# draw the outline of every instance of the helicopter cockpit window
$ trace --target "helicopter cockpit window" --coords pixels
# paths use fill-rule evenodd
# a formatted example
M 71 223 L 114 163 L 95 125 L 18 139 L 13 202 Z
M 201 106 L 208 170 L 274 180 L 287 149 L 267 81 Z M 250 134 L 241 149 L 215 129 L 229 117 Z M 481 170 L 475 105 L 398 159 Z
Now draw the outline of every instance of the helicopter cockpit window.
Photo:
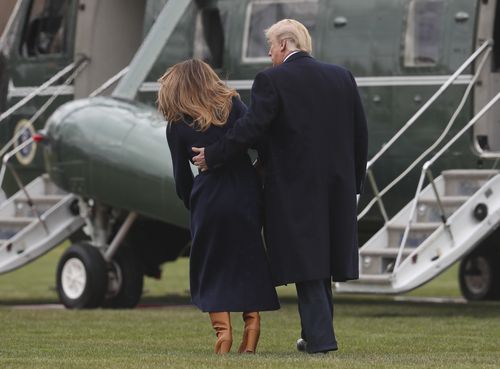
M 443 34 L 443 26 L 444 4 L 444 0 L 412 0 L 409 5 L 405 39 L 404 62 L 404 67 L 425 67 L 434 66 L 438 63 L 440 52 L 440 47 Z
M 69 0 L 32 0 L 30 8 L 29 17 L 24 29 L 23 38 L 20 51 L 23 56 L 30 57 L 41 55 L 60 54 L 66 52 L 66 22 L 67 8 Z
M 270 61 L 268 54 L 268 45 L 265 38 L 264 30 L 268 28 L 273 24 L 281 19 L 287 18 L 296 19 L 305 25 L 314 39 L 318 9 L 318 0 L 300 1 L 283 1 L 255 1 L 250 3 L 247 10 L 244 34 L 242 58 L 244 62 L 253 63 L 266 62 Z

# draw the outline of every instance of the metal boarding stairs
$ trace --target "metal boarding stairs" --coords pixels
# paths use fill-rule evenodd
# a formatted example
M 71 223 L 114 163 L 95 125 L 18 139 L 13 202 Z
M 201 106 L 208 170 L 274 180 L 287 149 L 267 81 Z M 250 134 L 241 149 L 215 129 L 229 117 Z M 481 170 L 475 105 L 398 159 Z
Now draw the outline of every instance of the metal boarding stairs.
M 500 171 L 492 170 L 446 170 L 425 188 L 417 199 L 410 202 L 400 211 L 360 249 L 360 280 L 338 284 L 337 292 L 401 293 L 411 290 L 427 282 L 445 270 L 473 248 L 478 242 L 491 232 L 491 229 L 500 223 Z M 411 222 L 409 233 L 405 236 L 409 218 Z M 442 210 L 447 220 L 443 223 Z M 434 193 L 434 188 L 437 192 L 438 196 Z M 404 240 L 404 247 L 400 247 Z
M 34 260 L 54 248 L 84 225 L 84 219 L 77 213 L 77 199 L 75 195 L 66 193 L 52 182 L 47 174 L 43 174 L 27 185 L 23 185 L 16 171 L 9 161 L 17 153 L 29 145 L 33 143 L 33 137 L 16 146 L 17 141 L 23 132 L 20 130 L 0 151 L 3 161 L 0 171 L 0 185 L 2 184 L 7 167 L 10 170 L 19 188 L 18 192 L 0 203 L 0 274 L 14 270 Z M 68 73 L 73 72 L 63 84 L 29 120 L 31 126 L 53 102 L 60 93 L 63 87 L 71 83 L 74 79 L 86 66 L 88 62 L 85 58 L 69 65 L 60 71 L 29 95 L 0 115 L 1 122 Z
M 77 200 L 75 195 L 66 193 L 54 184 L 46 174 L 37 178 L 18 192 L 2 203 L 0 207 L 0 274 L 8 272 L 20 267 L 44 254 L 59 244 L 84 225 L 84 219 L 76 212 L 72 212 L 72 208 Z
M 483 44 L 436 93 L 373 158 L 367 165 L 367 176 L 373 189 L 374 199 L 360 212 L 359 219 L 366 215 L 373 205 L 377 202 L 385 222 L 384 226 L 359 249 L 359 264 L 360 276 L 359 280 L 336 284 L 337 292 L 398 294 L 409 291 L 431 280 L 475 248 L 478 243 L 500 225 L 500 170 L 485 170 L 471 169 L 445 170 L 435 179 L 431 169 L 432 165 L 488 111 L 500 98 L 500 92 L 450 140 L 422 166 L 421 173 L 414 198 L 393 217 L 389 220 L 381 197 L 395 186 L 403 178 L 443 140 L 460 112 L 491 51 L 492 40 Z M 381 191 L 378 190 L 372 170 L 373 163 L 389 148 L 446 89 L 469 64 L 483 53 L 485 53 L 455 113 L 439 138 L 397 178 Z M 483 152 L 479 146 L 474 147 L 481 157 L 498 159 L 500 155 Z M 428 179 L 428 185 L 424 188 L 424 180 Z

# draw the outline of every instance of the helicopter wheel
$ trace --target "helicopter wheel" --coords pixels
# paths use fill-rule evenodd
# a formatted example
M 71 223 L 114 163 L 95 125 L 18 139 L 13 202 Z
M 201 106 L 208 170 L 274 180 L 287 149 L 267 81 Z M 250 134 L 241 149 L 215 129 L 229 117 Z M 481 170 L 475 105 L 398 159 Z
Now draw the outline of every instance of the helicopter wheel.
M 56 278 L 57 292 L 60 300 L 66 308 L 75 309 L 97 308 L 102 305 L 106 292 L 107 282 L 106 264 L 100 251 L 95 247 L 87 243 L 76 243 L 69 247 L 62 256 L 58 264 Z
M 126 247 L 122 247 L 118 252 L 110 264 L 108 270 L 108 292 L 103 307 L 108 308 L 132 308 L 137 305 L 142 295 L 143 289 L 143 274 L 141 266 L 134 257 L 133 251 Z
M 500 262 L 494 253 L 488 252 L 485 250 L 479 250 L 479 252 L 473 252 L 467 256 L 461 261 L 459 271 L 459 283 L 462 294 L 468 301 L 495 300 L 500 299 Z

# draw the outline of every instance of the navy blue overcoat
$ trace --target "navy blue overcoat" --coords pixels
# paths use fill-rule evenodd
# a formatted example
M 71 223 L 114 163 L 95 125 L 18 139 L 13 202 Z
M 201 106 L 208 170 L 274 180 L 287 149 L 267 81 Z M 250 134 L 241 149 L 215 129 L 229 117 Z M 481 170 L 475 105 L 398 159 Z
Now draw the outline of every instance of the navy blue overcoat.
M 266 243 L 273 274 L 277 285 L 332 277 L 334 281 L 344 281 L 358 278 L 358 254 L 356 193 L 360 193 L 364 181 L 367 158 L 367 127 L 365 115 L 354 78 L 349 71 L 339 66 L 322 63 L 303 51 L 292 55 L 282 64 L 259 73 L 254 80 L 251 97 L 251 105 L 246 115 L 239 119 L 223 138 L 205 149 L 205 159 L 210 170 L 226 164 L 239 152 L 263 138 L 265 143 L 261 153 L 265 169 L 264 190 Z
M 258 311 L 279 309 L 279 305 L 261 235 L 262 224 L 261 217 L 261 183 L 246 151 L 236 155 L 223 167 L 216 170 L 204 172 L 193 178 L 190 162 L 193 155 L 192 146 L 205 146 L 217 141 L 247 109 L 238 98 L 233 98 L 233 106 L 227 122 L 224 126 L 211 126 L 201 133 L 191 121 L 171 123 L 166 131 L 172 159 L 177 193 L 191 213 L 191 228 L 192 242 L 190 256 L 190 290 L 193 303 L 203 311 L 208 312 L 233 311 Z

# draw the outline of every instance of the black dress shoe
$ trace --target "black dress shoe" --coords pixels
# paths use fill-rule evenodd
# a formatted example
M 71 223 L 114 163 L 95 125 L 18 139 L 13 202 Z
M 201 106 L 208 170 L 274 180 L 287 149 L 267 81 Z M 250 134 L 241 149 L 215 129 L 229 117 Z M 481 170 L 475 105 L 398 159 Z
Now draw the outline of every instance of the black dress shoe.
M 306 352 L 307 348 L 307 341 L 302 338 L 299 338 L 296 342 L 296 347 L 298 351 L 302 352 Z

